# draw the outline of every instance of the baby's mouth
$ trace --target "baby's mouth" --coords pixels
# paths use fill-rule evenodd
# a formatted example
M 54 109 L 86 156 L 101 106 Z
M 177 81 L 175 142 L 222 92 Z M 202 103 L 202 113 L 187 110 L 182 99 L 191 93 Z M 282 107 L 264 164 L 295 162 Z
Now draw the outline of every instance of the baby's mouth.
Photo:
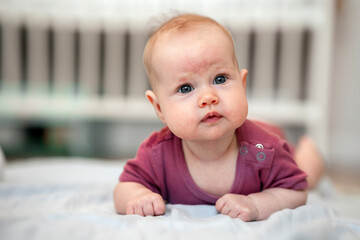
M 216 112 L 211 112 L 207 114 L 202 118 L 201 122 L 206 123 L 212 123 L 217 121 L 223 117 L 218 113 Z

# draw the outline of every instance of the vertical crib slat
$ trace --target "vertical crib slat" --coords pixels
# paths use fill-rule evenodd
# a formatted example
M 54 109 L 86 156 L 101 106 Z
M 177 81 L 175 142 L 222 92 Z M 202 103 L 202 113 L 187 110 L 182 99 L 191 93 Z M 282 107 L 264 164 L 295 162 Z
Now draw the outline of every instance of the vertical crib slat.
M 300 96 L 300 92 L 301 88 L 300 84 L 301 80 L 300 77 L 302 76 L 301 72 L 302 56 L 302 33 L 301 29 L 290 29 L 292 30 L 283 29 L 281 37 L 281 43 L 280 60 L 279 67 L 280 65 L 279 74 L 279 80 L 278 97 L 283 100 L 298 100 Z
M 274 87 L 275 61 L 276 32 L 272 29 L 256 29 L 255 42 L 253 61 L 253 71 L 251 80 L 252 82 L 251 97 L 259 99 L 271 99 L 275 96 Z
M 74 47 L 75 29 L 70 27 L 67 28 L 59 26 L 55 24 L 54 27 L 54 74 L 53 89 L 53 93 L 58 94 L 64 94 L 69 95 L 74 93 L 74 79 L 75 75 L 74 73 L 75 69 Z
M 147 89 L 147 81 L 146 74 L 144 69 L 142 60 L 143 52 L 147 39 L 147 35 L 143 32 L 134 31 L 130 33 L 130 51 L 129 60 L 128 89 L 128 96 L 144 96 L 144 94 Z
M 248 63 L 249 57 L 249 36 L 250 32 L 245 30 L 243 31 L 239 30 L 233 33 L 234 39 L 235 49 L 239 67 L 241 69 L 245 68 L 249 70 L 249 61 Z
M 99 53 L 100 39 L 100 35 L 98 29 L 89 29 L 80 27 L 80 38 L 79 73 L 79 86 L 78 90 L 80 95 L 86 96 L 90 95 L 91 96 L 98 94 L 99 88 L 99 59 L 100 55 Z
M 249 54 L 251 54 L 250 44 L 251 38 L 251 33 L 249 29 L 245 28 L 243 28 L 243 29 L 235 31 L 233 31 L 233 33 L 235 48 L 238 64 L 240 70 L 244 68 L 245 68 L 249 71 L 251 71 L 250 67 L 250 63 Z M 247 84 L 247 90 L 249 93 L 250 89 L 250 84 Z M 251 77 L 252 73 L 250 73 Z
M 49 76 L 48 72 L 49 68 L 48 52 L 48 42 L 47 36 L 46 27 L 43 23 L 41 24 L 30 24 L 26 27 L 28 27 L 28 51 L 27 58 L 28 56 L 28 81 L 27 85 L 29 93 L 34 92 L 38 93 L 48 91 L 49 83 Z
M 118 97 L 123 95 L 125 86 L 125 40 L 125 33 L 117 30 L 111 29 L 113 30 L 107 30 L 105 34 L 105 45 L 104 82 L 104 95 L 114 97 Z
M 10 89 L 17 91 L 21 91 L 21 75 L 20 44 L 20 22 L 8 22 L 4 20 L 2 30 L 2 53 L 1 57 L 2 69 L 2 91 L 6 91 Z

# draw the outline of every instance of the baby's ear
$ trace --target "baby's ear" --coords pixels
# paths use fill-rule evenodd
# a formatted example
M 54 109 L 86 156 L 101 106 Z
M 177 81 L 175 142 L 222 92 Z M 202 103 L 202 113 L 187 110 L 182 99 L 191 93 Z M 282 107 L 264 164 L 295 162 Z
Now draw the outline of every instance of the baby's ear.
M 240 75 L 243 85 L 244 89 L 246 89 L 247 80 L 246 80 L 248 72 L 247 69 L 243 69 L 240 71 Z
M 161 108 L 159 104 L 158 99 L 155 93 L 156 92 L 150 91 L 152 90 L 147 90 L 145 94 L 148 100 L 152 105 L 157 115 L 162 122 L 165 123 L 165 121 L 162 113 Z

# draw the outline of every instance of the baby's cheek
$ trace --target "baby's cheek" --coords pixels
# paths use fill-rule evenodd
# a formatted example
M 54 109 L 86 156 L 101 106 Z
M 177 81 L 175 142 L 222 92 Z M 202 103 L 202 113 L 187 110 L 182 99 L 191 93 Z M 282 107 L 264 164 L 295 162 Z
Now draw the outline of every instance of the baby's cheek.
M 236 108 L 232 111 L 231 111 L 230 115 L 231 114 L 232 119 L 235 119 L 240 120 L 247 116 L 247 107 L 246 109 L 243 107 L 239 107 L 241 108 Z
M 226 112 L 226 114 L 231 121 L 242 124 L 242 123 L 247 117 L 248 111 L 248 107 L 246 99 L 245 100 L 237 96 L 237 97 L 232 98 L 235 100 L 233 101 L 227 105 Z
M 176 135 L 181 138 L 187 138 L 191 135 L 194 134 L 194 127 L 196 123 L 194 123 L 192 119 L 188 117 L 186 117 L 186 114 L 176 114 L 171 117 L 171 119 L 169 119 L 168 124 L 167 124 L 170 130 Z

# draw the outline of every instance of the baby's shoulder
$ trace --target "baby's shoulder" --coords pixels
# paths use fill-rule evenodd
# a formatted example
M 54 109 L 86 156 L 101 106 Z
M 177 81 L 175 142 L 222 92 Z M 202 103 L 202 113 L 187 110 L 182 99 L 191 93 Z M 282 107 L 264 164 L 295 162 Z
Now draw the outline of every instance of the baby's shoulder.
M 256 120 L 246 120 L 244 124 L 238 129 L 238 135 L 239 133 L 242 141 L 246 142 L 251 145 L 262 145 L 263 148 L 269 149 L 276 148 L 280 141 L 282 141 L 283 134 L 282 130 L 278 127 L 265 122 L 260 121 Z
M 281 129 L 275 126 L 263 122 L 247 120 L 237 131 L 241 139 L 239 143 L 240 153 L 242 156 L 246 156 L 246 159 L 251 162 L 256 163 L 257 165 L 261 163 L 262 166 L 273 166 L 275 159 L 278 164 L 280 158 L 283 159 L 289 159 L 293 157 L 294 150 L 293 146 L 280 136 L 283 134 Z
M 169 129 L 168 127 L 163 127 L 160 131 L 156 131 L 151 134 L 143 143 L 143 147 L 150 148 L 155 148 L 158 146 L 173 140 L 175 136 Z

